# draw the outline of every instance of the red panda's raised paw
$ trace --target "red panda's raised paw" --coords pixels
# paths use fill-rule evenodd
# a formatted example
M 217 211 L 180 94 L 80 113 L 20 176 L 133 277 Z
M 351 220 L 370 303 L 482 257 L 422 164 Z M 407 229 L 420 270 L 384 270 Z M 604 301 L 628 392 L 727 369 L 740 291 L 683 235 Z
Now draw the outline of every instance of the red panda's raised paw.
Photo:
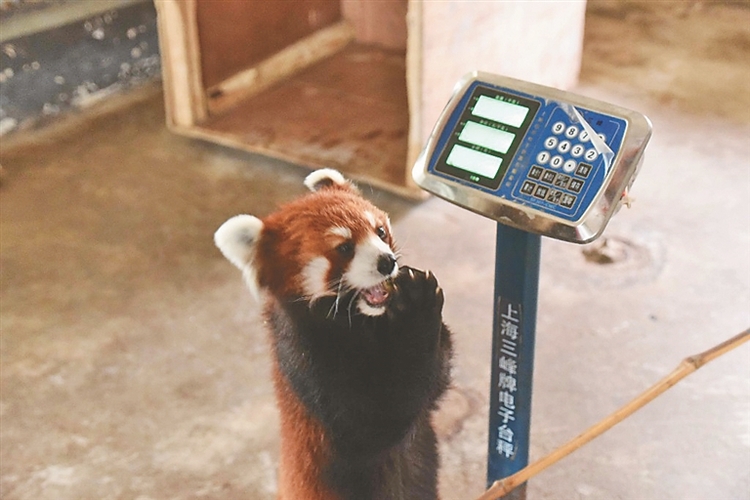
M 393 289 L 391 293 L 389 312 L 393 314 L 402 314 L 413 315 L 426 314 L 440 318 L 444 301 L 444 294 L 435 276 L 429 271 L 424 271 L 409 267 L 404 265 L 400 270 L 398 275 L 393 282 Z

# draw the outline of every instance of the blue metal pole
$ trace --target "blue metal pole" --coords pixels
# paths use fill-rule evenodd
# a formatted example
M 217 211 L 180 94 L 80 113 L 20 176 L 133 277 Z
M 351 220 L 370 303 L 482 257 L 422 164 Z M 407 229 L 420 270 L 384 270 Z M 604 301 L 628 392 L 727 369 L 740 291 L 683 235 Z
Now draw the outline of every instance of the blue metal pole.
M 488 486 L 497 480 L 509 476 L 525 467 L 528 463 L 533 367 L 541 242 L 541 236 L 498 224 L 497 228 L 494 313 L 489 426 L 489 447 L 487 478 Z M 524 500 L 526 496 L 526 483 L 512 491 L 506 498 L 514 500 Z

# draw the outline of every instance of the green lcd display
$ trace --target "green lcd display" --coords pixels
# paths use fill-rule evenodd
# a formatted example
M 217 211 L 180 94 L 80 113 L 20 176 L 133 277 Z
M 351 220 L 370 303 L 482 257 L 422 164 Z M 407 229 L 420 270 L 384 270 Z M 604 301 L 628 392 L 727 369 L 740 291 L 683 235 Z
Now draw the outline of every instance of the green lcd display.
M 529 112 L 529 108 L 519 105 L 486 96 L 479 96 L 475 105 L 472 111 L 473 116 L 474 115 L 517 128 L 521 126 Z
M 501 166 L 503 159 L 493 155 L 488 154 L 457 144 L 452 149 L 446 160 L 447 164 L 466 171 L 475 173 L 484 177 L 491 178 L 495 177 Z
M 512 133 L 494 128 L 471 121 L 466 123 L 458 138 L 460 141 L 479 146 L 501 153 L 507 153 L 513 142 L 516 135 Z
M 479 85 L 474 91 L 463 110 L 450 138 L 441 153 L 436 169 L 447 174 L 494 189 L 498 187 L 530 125 L 540 106 L 538 101 L 514 95 Z

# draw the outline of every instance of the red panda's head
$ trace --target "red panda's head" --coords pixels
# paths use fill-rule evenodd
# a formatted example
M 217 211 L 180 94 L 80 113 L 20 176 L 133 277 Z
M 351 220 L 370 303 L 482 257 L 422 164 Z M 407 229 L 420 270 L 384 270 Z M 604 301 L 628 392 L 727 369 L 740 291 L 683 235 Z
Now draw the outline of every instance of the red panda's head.
M 225 222 L 215 233 L 215 242 L 226 258 L 241 270 L 252 291 L 264 290 L 283 300 L 305 300 L 311 303 L 320 298 L 328 296 L 347 299 L 355 302 L 360 312 L 371 317 L 383 314 L 388 298 L 388 281 L 399 272 L 388 216 L 362 197 L 357 189 L 335 170 L 323 169 L 311 173 L 305 180 L 305 185 L 313 192 L 284 206 L 262 220 L 249 215 L 238 215 Z

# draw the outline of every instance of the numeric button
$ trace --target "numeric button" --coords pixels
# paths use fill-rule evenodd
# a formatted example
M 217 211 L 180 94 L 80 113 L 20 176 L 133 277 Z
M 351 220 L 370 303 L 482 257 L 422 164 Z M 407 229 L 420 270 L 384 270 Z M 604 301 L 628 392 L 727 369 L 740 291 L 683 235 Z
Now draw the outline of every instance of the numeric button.
M 595 148 L 591 148 L 585 151 L 584 157 L 586 160 L 590 162 L 595 160 L 599 155 Z
M 571 150 L 571 143 L 568 141 L 561 141 L 559 144 L 557 149 L 560 153 L 564 154 Z
M 549 152 L 545 151 L 541 151 L 537 156 L 537 162 L 542 165 L 546 164 L 550 159 L 551 156 Z
M 580 144 L 575 144 L 571 149 L 571 154 L 574 158 L 578 158 L 582 156 L 585 150 L 584 146 Z
M 556 122 L 552 127 L 552 132 L 556 135 L 562 134 L 566 127 L 564 122 Z
M 579 131 L 578 127 L 574 125 L 570 125 L 565 131 L 565 136 L 570 139 L 574 138 L 578 135 Z
M 545 140 L 544 145 L 547 149 L 553 149 L 557 146 L 558 142 L 557 138 L 553 136 L 550 136 Z
M 559 168 L 563 165 L 564 161 L 562 157 L 560 156 L 555 156 L 551 158 L 550 162 L 550 166 L 553 168 Z

